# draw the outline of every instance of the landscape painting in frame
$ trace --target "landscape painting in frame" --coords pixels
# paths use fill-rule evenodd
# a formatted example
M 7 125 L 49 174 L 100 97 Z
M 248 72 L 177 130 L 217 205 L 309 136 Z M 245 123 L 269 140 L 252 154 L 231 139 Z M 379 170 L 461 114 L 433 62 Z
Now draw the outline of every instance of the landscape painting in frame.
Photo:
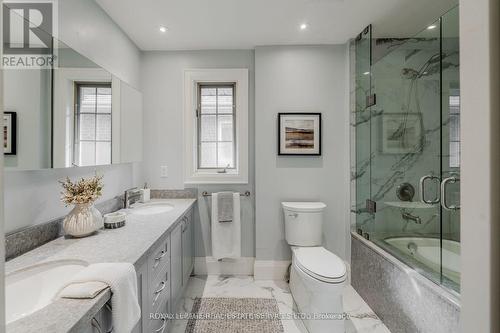
M 6 155 L 16 155 L 16 133 L 17 121 L 15 112 L 4 112 L 3 119 L 3 131 L 4 153 Z
M 278 113 L 278 155 L 314 155 L 318 156 L 321 155 L 321 113 Z

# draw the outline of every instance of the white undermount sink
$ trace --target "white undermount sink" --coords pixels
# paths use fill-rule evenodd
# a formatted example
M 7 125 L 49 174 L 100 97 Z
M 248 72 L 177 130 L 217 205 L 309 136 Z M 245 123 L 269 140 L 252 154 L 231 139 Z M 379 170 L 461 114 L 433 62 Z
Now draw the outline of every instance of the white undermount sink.
M 143 204 L 142 204 L 135 206 L 130 210 L 130 214 L 137 215 L 145 216 L 146 215 L 155 215 L 163 213 L 170 211 L 174 208 L 171 204 L 163 202 L 151 202 Z
M 56 298 L 57 294 L 66 283 L 89 264 L 79 260 L 61 260 L 36 265 L 10 273 L 6 277 L 6 322 L 9 323 L 29 315 L 43 308 L 53 302 Z

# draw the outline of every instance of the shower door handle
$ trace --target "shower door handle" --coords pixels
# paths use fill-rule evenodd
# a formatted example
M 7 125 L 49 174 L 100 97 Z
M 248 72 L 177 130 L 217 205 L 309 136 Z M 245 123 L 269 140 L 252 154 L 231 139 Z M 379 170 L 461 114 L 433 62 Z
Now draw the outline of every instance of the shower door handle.
M 426 204 L 436 204 L 440 202 L 440 199 L 438 194 L 436 194 L 436 197 L 432 200 L 426 200 L 425 195 L 425 184 L 427 180 L 435 180 L 440 181 L 440 178 L 436 176 L 430 175 L 426 175 L 421 178 L 419 184 L 419 189 L 420 193 L 421 201 Z
M 450 211 L 455 211 L 460 209 L 460 206 L 454 205 L 448 205 L 447 201 L 446 196 L 447 185 L 451 183 L 451 184 L 456 183 L 460 181 L 459 177 L 452 176 L 443 180 L 441 184 L 441 204 L 444 209 Z

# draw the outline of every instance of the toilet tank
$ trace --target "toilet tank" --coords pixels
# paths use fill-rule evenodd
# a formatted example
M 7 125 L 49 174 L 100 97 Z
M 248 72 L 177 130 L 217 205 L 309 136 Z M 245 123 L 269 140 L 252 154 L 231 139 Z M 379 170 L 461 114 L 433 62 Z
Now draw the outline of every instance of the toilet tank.
M 285 237 L 288 244 L 295 246 L 320 246 L 322 243 L 322 233 L 323 211 L 326 206 L 323 202 L 282 202 L 285 220 Z

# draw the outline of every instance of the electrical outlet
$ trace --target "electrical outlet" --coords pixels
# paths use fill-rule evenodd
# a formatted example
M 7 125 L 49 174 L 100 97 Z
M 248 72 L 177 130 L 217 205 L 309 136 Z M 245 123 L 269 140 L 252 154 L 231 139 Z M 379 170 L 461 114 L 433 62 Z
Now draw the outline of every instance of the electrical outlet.
M 166 166 L 161 166 L 160 169 L 160 177 L 163 178 L 167 178 L 168 176 L 168 167 Z

